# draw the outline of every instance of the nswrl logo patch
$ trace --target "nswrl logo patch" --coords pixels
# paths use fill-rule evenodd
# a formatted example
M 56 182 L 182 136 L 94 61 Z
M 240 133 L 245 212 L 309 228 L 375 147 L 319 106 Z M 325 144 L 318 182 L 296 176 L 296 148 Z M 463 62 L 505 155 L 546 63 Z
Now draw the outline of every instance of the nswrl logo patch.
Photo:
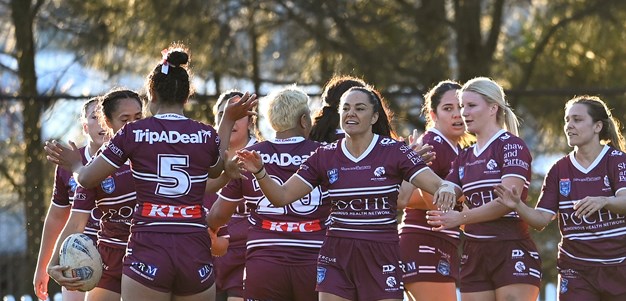
M 114 191 L 116 187 L 114 179 L 110 176 L 101 182 L 101 187 L 105 193 L 109 194 L 113 192 Z
M 560 179 L 559 186 L 559 188 L 560 194 L 566 197 L 568 196 L 571 190 L 571 182 L 569 178 L 567 179 Z
M 327 174 L 329 181 L 329 183 L 332 184 L 337 181 L 339 176 L 338 173 L 338 169 L 334 168 L 334 169 L 329 170 L 328 169 Z
M 326 270 L 326 268 L 322 267 L 317 267 L 317 284 L 319 284 L 325 280 Z

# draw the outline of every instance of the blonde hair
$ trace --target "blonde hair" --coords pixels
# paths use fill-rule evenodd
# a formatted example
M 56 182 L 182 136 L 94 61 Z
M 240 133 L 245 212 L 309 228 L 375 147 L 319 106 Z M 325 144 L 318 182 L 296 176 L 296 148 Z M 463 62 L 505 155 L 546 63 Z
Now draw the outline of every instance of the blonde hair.
M 302 114 L 310 114 L 310 110 L 308 105 L 309 97 L 303 90 L 294 85 L 273 92 L 266 96 L 269 102 L 267 112 L 267 117 L 272 127 L 275 131 L 280 132 L 291 129 L 296 127 Z
M 501 127 L 515 135 L 518 136 L 519 121 L 517 117 L 514 113 L 505 99 L 505 94 L 502 87 L 490 78 L 484 77 L 477 77 L 470 80 L 464 84 L 460 91 L 461 93 L 468 91 L 480 94 L 488 104 L 498 104 L 498 110 L 496 120 Z

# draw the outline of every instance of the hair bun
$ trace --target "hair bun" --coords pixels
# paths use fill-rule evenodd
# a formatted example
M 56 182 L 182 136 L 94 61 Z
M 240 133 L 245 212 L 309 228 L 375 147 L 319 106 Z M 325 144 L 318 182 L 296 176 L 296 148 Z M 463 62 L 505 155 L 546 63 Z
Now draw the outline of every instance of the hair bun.
M 172 65 L 178 67 L 178 66 L 187 64 L 189 60 L 189 56 L 184 50 L 180 49 L 172 49 L 168 51 L 167 58 L 167 62 Z

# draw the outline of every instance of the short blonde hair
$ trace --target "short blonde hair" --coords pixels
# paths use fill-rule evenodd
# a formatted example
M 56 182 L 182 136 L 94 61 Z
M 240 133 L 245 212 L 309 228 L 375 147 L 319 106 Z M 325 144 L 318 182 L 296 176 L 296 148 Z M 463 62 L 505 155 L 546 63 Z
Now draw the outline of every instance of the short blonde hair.
M 310 110 L 308 105 L 309 99 L 308 95 L 301 89 L 294 85 L 273 92 L 266 96 L 268 102 L 267 117 L 272 127 L 276 132 L 280 132 L 291 129 L 296 127 L 302 114 L 310 114 Z

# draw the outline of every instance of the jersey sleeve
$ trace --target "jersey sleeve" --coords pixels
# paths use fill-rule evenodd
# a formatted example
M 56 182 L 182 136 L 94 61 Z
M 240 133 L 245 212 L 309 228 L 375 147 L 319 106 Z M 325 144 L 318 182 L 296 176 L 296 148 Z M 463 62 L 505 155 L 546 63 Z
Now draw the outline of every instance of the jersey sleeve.
M 530 181 L 531 169 L 531 163 L 532 159 L 530 151 L 524 142 L 520 139 L 516 137 L 518 139 L 508 139 L 502 146 L 500 154 L 502 162 L 502 178 L 512 176 L 520 178 L 527 182 Z
M 320 161 L 323 156 L 323 152 L 320 151 L 325 147 L 320 147 L 308 158 L 302 163 L 297 171 L 294 175 L 302 180 L 313 189 L 318 186 L 322 183 L 321 172 L 323 168 Z M 328 176 L 331 176 L 332 171 L 327 171 Z
M 626 153 L 616 150 L 612 150 L 609 156 L 608 175 L 611 180 L 611 184 L 615 194 L 621 191 L 626 191 Z
M 215 146 L 210 147 L 209 154 L 209 158 L 211 158 L 211 161 L 209 162 L 210 167 L 214 167 L 215 165 L 219 163 L 220 156 L 219 151 L 220 146 L 221 142 L 220 138 L 214 128 L 210 127 L 210 128 L 208 132 L 209 137 L 215 137 L 212 139 L 207 140 L 210 141 Z
M 420 173 L 428 169 L 428 167 L 420 155 L 411 148 L 404 143 L 398 143 L 397 154 L 393 156 L 398 158 L 398 167 L 402 174 L 405 181 L 410 182 Z
M 132 129 L 131 124 L 127 124 L 123 126 L 107 144 L 103 151 L 100 155 L 104 159 L 110 164 L 116 168 L 120 168 L 127 160 L 130 154 L 132 153 L 134 145 L 132 139 Z
M 536 206 L 536 209 L 556 215 L 558 211 L 559 200 L 560 182 L 558 174 L 557 162 L 553 165 L 549 171 L 545 176 L 538 202 Z M 564 181 L 563 185 L 569 185 L 569 180 L 566 184 Z
M 74 197 L 74 201 L 72 205 L 72 211 L 74 211 L 86 213 L 90 213 L 96 206 L 96 199 L 97 197 L 95 189 L 87 189 L 79 185 L 76 189 Z
M 242 193 L 242 179 L 232 179 L 217 193 L 223 199 L 230 202 L 234 202 L 245 201 Z M 250 178 L 253 175 L 246 175 Z
M 55 170 L 55 178 L 52 196 L 51 200 L 53 204 L 59 207 L 68 207 L 71 205 L 69 191 L 70 189 L 74 190 L 77 185 L 73 178 L 69 172 L 57 166 Z M 70 187 L 73 183 L 74 187 Z

